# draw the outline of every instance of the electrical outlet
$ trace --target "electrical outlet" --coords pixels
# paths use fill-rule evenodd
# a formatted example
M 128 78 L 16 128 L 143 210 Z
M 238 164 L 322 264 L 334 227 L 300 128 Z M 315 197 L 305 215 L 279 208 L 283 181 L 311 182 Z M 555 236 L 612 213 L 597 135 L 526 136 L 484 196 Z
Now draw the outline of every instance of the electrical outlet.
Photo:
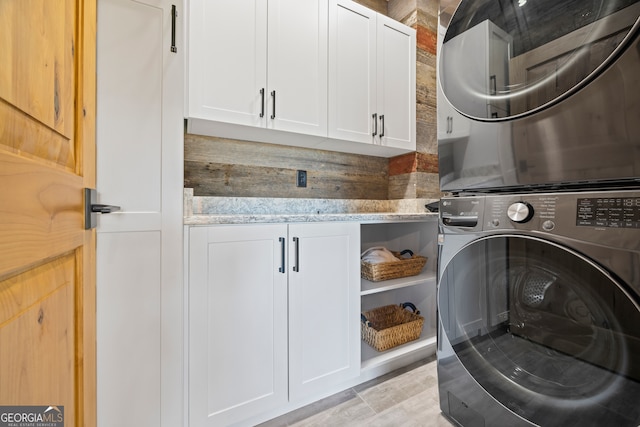
M 307 185 L 307 172 L 303 170 L 297 170 L 296 179 L 296 186 L 299 187 L 306 187 Z

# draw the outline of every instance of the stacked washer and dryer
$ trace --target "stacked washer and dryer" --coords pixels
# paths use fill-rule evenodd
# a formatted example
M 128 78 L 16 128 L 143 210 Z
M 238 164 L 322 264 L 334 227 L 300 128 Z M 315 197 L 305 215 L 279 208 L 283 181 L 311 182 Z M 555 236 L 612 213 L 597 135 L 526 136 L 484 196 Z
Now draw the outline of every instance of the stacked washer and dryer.
M 460 426 L 639 426 L 640 418 L 640 0 L 441 0 L 438 52 L 438 142 L 441 190 L 447 194 L 440 202 L 438 286 L 438 375 L 441 411 L 452 421 Z

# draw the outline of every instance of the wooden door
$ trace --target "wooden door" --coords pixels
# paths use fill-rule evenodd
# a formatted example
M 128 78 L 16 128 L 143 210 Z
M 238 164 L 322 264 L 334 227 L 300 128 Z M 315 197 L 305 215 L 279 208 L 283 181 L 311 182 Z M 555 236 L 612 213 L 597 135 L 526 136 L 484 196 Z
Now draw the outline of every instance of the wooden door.
M 95 2 L 79 0 L 0 0 L 0 405 L 64 406 L 64 426 L 95 426 L 95 230 L 84 231 L 83 188 L 95 185 Z

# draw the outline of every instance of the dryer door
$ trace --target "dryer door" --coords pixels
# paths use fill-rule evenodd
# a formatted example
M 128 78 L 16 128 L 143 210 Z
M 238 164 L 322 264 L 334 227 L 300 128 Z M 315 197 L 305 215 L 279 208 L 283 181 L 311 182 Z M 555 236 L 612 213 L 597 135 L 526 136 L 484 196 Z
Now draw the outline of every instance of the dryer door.
M 443 334 L 440 338 L 479 385 L 506 408 L 535 425 L 597 425 L 640 426 L 640 407 L 637 402 L 640 391 L 640 308 L 637 295 L 632 295 L 625 287 L 595 263 L 574 251 L 538 238 L 518 235 L 482 237 L 461 249 L 441 271 L 438 296 L 439 315 Z
M 640 9 L 639 0 L 462 0 L 451 19 L 442 43 L 439 74 L 444 94 L 453 106 L 463 114 L 479 120 L 503 119 L 531 113 L 558 101 L 579 89 L 610 64 L 635 32 Z

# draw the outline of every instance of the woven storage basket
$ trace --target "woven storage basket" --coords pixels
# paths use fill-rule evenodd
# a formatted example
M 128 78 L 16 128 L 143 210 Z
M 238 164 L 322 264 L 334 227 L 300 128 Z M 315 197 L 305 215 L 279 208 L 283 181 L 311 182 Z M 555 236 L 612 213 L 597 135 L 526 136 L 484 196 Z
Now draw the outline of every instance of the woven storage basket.
M 361 260 L 361 277 L 373 282 L 381 281 L 403 277 L 418 275 L 426 264 L 427 258 L 422 256 L 415 255 L 409 249 L 402 252 L 391 251 L 400 260 L 389 262 L 372 264 Z M 403 259 L 399 257 L 406 252 L 411 253 L 411 258 Z
M 383 351 L 414 340 L 419 338 L 423 327 L 424 319 L 416 308 L 412 303 L 407 302 L 399 305 L 389 305 L 376 308 L 362 313 L 361 318 L 361 335 L 363 340 L 372 347 L 378 351 Z M 414 312 L 407 311 L 404 307 L 410 307 Z

